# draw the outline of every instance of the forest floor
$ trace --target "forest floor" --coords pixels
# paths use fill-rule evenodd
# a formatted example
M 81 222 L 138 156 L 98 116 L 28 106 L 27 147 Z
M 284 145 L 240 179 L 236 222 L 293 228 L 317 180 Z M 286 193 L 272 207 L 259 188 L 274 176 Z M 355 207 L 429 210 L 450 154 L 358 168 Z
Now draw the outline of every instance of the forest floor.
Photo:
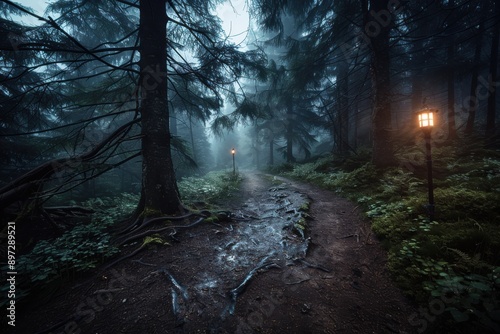
M 16 333 L 413 333 L 417 331 L 409 321 L 416 313 L 415 307 L 406 299 L 390 279 L 386 266 L 387 256 L 372 233 L 368 223 L 354 204 L 330 192 L 311 185 L 244 170 L 241 191 L 220 205 L 240 218 L 224 222 L 202 223 L 190 228 L 179 229 L 167 245 L 156 245 L 106 270 L 97 270 L 68 285 L 58 287 L 51 293 L 17 311 Z

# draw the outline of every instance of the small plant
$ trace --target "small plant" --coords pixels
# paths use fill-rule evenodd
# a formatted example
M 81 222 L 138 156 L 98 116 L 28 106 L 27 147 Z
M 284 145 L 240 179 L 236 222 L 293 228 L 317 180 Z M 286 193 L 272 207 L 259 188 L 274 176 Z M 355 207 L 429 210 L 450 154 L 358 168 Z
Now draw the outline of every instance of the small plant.
M 178 184 L 179 190 L 183 198 L 188 202 L 192 202 L 201 201 L 213 204 L 216 200 L 229 196 L 233 192 L 237 190 L 242 178 L 237 174 L 235 177 L 232 173 L 222 172 L 211 172 L 202 178 L 196 177 L 188 177 L 181 180 Z
M 419 232 L 417 231 L 426 232 L 430 232 L 433 227 L 438 225 L 440 224 L 436 221 L 430 221 L 425 217 L 419 215 L 418 218 L 413 219 L 413 220 L 416 224 L 408 230 L 414 232 Z
M 309 211 L 311 202 L 307 201 L 305 202 L 299 207 L 299 211 L 307 212 Z
M 424 288 L 429 291 L 432 297 L 439 298 L 446 302 L 446 310 L 455 322 L 460 323 L 472 320 L 476 321 L 483 329 L 496 331 L 500 330 L 499 322 L 500 318 L 500 267 L 496 267 L 488 273 L 484 275 L 474 274 L 460 274 L 456 273 L 450 268 L 445 272 L 441 272 L 439 279 L 424 282 Z
M 124 193 L 117 197 L 93 198 L 80 204 L 86 207 L 91 207 L 96 211 L 92 216 L 92 220 L 90 224 L 76 226 L 59 237 L 51 240 L 40 240 L 30 252 L 19 257 L 17 263 L 18 268 L 23 272 L 23 279 L 18 281 L 19 292 L 26 294 L 31 289 L 39 284 L 44 284 L 58 278 L 66 278 L 74 276 L 77 272 L 81 272 L 94 268 L 108 258 L 120 251 L 110 243 L 111 236 L 107 230 L 119 219 L 130 214 L 137 204 L 138 196 Z

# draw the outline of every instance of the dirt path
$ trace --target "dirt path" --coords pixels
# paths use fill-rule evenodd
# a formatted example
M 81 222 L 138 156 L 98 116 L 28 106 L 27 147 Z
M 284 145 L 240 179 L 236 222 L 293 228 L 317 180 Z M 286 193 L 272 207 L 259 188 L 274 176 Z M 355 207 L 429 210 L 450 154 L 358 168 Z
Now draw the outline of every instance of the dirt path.
M 61 288 L 50 301 L 34 304 L 19 313 L 17 333 L 33 333 L 48 329 L 53 333 L 413 333 L 408 318 L 414 311 L 391 282 L 385 269 L 386 257 L 353 204 L 317 187 L 246 171 L 242 189 L 227 206 L 236 214 L 236 220 L 199 225 L 189 229 L 179 229 L 169 241 L 172 246 L 156 246 L 106 271 L 98 273 L 70 287 Z M 310 202 L 308 225 L 303 236 L 301 227 L 305 216 L 303 209 Z

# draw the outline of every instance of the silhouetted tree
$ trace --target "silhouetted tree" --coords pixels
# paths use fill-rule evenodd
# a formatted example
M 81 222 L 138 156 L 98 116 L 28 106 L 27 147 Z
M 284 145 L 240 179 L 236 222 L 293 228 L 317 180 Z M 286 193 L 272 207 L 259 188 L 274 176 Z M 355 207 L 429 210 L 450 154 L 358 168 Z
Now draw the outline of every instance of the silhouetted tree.
M 192 117 L 199 117 L 198 110 L 203 110 L 204 120 L 217 111 L 225 99 L 229 99 L 240 109 L 246 109 L 243 93 L 237 90 L 240 78 L 247 73 L 262 77 L 264 73 L 261 53 L 254 49 L 244 53 L 225 39 L 219 20 L 212 13 L 218 1 L 118 1 L 57 1 L 48 6 L 49 11 L 61 13 L 57 19 L 41 17 L 10 1 L 6 0 L 3 13 L 16 10 L 32 16 L 44 23 L 40 26 L 29 28 L 16 25 L 7 17 L 2 23 L 9 37 L 18 30 L 23 33 L 16 41 L 1 39 L 0 47 L 15 58 L 35 54 L 38 58 L 30 58 L 29 67 L 17 62 L 6 78 L 18 91 L 8 99 L 24 99 L 35 86 L 46 92 L 56 87 L 49 99 L 58 109 L 49 110 L 40 104 L 41 99 L 30 101 L 40 107 L 40 113 L 50 120 L 57 118 L 61 125 L 39 123 L 33 133 L 52 133 L 59 128 L 66 128 L 74 134 L 73 157 L 65 157 L 61 150 L 57 159 L 49 161 L 0 189 L 0 204 L 4 207 L 22 199 L 46 197 L 65 191 L 137 157 L 142 156 L 142 184 L 141 199 L 134 217 L 140 222 L 144 210 L 155 215 L 179 213 L 182 209 L 172 162 L 171 148 L 180 142 L 171 138 L 169 126 L 169 104 L 189 106 L 183 109 Z M 85 146 L 80 144 L 86 128 L 97 125 L 99 129 L 111 128 L 107 134 Z M 40 71 L 44 75 L 38 82 L 22 87 L 16 86 L 20 78 L 25 78 L 39 68 L 53 71 Z M 61 184 L 53 191 L 40 191 L 40 186 L 64 170 L 66 178 L 57 177 Z M 19 105 L 11 104 L 12 114 L 19 110 Z M 135 147 L 127 148 L 134 140 L 139 140 Z M 6 139 L 13 135 L 9 130 L 5 132 Z M 19 134 L 28 132 L 18 127 Z

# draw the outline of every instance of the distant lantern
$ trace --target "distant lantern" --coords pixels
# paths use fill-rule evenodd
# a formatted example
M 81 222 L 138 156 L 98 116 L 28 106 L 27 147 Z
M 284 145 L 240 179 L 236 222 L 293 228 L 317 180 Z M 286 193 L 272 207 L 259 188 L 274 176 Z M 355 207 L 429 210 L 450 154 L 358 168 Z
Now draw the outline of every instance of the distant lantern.
M 232 148 L 231 151 L 232 156 L 233 168 L 233 175 L 237 174 L 235 172 L 235 152 L 236 152 L 235 148 Z
M 417 115 L 418 115 L 418 120 L 420 129 L 421 128 L 429 128 L 434 126 L 434 119 L 435 119 L 434 115 L 437 111 L 434 109 L 430 109 L 426 108 L 421 110 L 420 110 Z

